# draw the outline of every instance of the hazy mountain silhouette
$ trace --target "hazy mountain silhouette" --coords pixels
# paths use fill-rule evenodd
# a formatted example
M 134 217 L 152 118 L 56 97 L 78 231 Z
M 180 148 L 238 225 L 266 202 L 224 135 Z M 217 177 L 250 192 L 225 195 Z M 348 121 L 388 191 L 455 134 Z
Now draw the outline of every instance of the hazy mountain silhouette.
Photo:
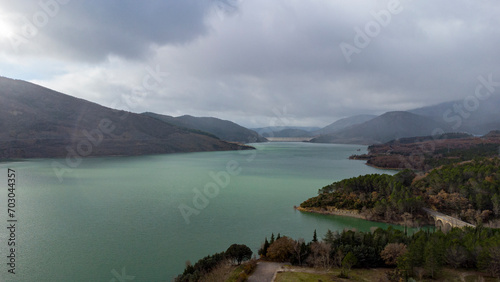
M 310 142 L 337 143 L 373 144 L 382 143 L 399 138 L 431 135 L 435 129 L 441 129 L 445 132 L 463 132 L 478 135 L 484 135 L 491 131 L 500 129 L 500 96 L 493 94 L 487 97 L 476 98 L 472 95 L 461 100 L 447 102 L 436 105 L 424 107 L 404 112 L 390 112 L 354 126 L 351 121 L 355 122 L 365 118 L 370 119 L 368 115 L 357 116 L 338 121 L 316 132 L 321 135 Z
M 327 126 L 313 132 L 313 135 L 322 135 L 334 133 L 346 128 L 354 125 L 363 123 L 377 117 L 376 115 L 357 115 L 338 120 Z
M 477 135 L 482 135 L 486 134 L 492 130 L 500 129 L 500 97 L 497 93 L 481 100 L 476 98 L 472 95 L 461 100 L 447 102 L 436 105 L 411 110 L 410 112 L 432 118 L 437 121 L 448 124 L 452 129 L 454 131 L 466 132 Z
M 447 124 L 438 122 L 430 118 L 403 111 L 395 111 L 386 113 L 363 123 L 351 126 L 330 134 L 322 135 L 310 141 L 320 143 L 336 143 L 359 144 L 364 144 L 368 145 L 388 142 L 388 141 L 400 138 L 431 135 L 435 133 L 437 129 L 441 129 L 442 131 L 449 132 L 449 128 Z
M 277 131 L 275 131 L 271 133 L 265 133 L 264 136 L 267 137 L 308 137 L 313 136 L 313 133 L 309 131 L 301 129 L 288 128 Z
M 321 129 L 318 127 L 312 127 L 290 126 L 268 126 L 270 127 L 253 128 L 253 130 L 257 132 L 264 137 L 304 137 L 315 136 L 312 132 Z
M 148 112 L 143 114 L 177 126 L 207 132 L 221 139 L 226 141 L 246 143 L 261 142 L 266 142 L 267 140 L 254 131 L 241 126 L 233 122 L 212 117 L 195 117 L 187 115 L 175 117 Z

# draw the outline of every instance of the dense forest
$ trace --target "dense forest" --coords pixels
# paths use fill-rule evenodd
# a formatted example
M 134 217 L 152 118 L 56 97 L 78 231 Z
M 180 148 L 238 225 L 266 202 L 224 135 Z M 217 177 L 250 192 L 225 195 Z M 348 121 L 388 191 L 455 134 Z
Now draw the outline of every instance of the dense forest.
M 461 219 L 472 224 L 487 223 L 496 224 L 500 215 L 500 158 L 484 158 L 465 162 L 446 165 L 433 170 L 427 174 L 418 176 L 410 170 L 404 170 L 393 176 L 385 174 L 373 174 L 356 177 L 335 182 L 319 190 L 319 195 L 307 200 L 300 205 L 302 209 L 319 212 L 337 209 L 358 211 L 368 219 L 399 223 L 408 221 L 414 225 L 426 224 L 426 217 L 421 207 L 427 207 Z

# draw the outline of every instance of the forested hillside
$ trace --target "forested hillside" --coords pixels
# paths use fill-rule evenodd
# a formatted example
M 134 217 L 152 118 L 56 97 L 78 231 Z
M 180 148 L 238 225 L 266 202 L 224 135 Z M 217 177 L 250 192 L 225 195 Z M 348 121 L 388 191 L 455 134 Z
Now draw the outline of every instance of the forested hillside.
M 494 223 L 500 218 L 500 159 L 496 158 L 490 159 L 483 159 L 448 165 L 436 169 L 425 175 L 418 176 L 410 170 L 404 170 L 393 176 L 385 174 L 380 175 L 376 174 L 360 176 L 335 182 L 319 190 L 319 195 L 303 202 L 300 207 L 309 211 L 326 212 L 334 209 L 355 210 L 368 219 L 400 223 L 404 221 L 408 221 L 414 224 L 425 223 L 425 215 L 421 208 L 428 207 L 474 224 L 485 223 Z

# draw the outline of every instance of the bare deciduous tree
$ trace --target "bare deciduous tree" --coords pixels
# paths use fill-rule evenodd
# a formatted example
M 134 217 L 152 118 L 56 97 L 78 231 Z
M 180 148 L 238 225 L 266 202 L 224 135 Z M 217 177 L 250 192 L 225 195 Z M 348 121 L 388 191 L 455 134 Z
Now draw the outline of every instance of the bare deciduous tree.
M 333 260 L 330 258 L 331 246 L 330 244 L 322 241 L 317 241 L 319 242 L 315 242 L 311 243 L 311 253 L 308 259 L 309 264 L 313 265 L 315 267 L 319 267 L 327 269 L 331 268 L 333 265 Z
M 380 253 L 381 257 L 387 265 L 396 265 L 397 261 L 397 260 L 400 256 L 405 254 L 407 252 L 406 245 L 401 243 L 390 243 L 386 245 L 386 246 Z

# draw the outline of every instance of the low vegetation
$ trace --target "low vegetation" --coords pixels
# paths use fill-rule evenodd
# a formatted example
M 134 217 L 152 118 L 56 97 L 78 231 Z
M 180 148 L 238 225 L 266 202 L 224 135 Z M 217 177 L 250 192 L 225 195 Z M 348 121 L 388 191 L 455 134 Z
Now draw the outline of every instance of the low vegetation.
M 217 253 L 216 254 L 207 256 L 201 259 L 193 265 L 189 262 L 186 263 L 186 267 L 183 273 L 176 278 L 175 281 L 180 282 L 209 281 L 221 281 L 221 279 L 226 277 L 232 269 L 226 266 L 236 264 L 241 267 L 235 269 L 242 269 L 237 273 L 235 278 L 231 276 L 229 277 L 235 281 L 245 281 L 248 275 L 252 273 L 256 266 L 255 261 L 251 261 L 247 264 L 241 265 L 242 262 L 250 260 L 253 252 L 246 245 L 232 244 L 225 252 Z
M 493 131 L 481 137 L 474 137 L 470 135 L 461 133 L 450 133 L 434 136 L 429 136 L 406 138 L 395 140 L 382 144 L 368 146 L 369 153 L 362 155 L 354 155 L 350 157 L 351 159 L 366 160 L 368 165 L 381 168 L 396 169 L 409 169 L 426 172 L 440 166 L 473 160 L 479 158 L 491 158 L 499 155 L 500 141 L 500 135 L 499 131 Z

